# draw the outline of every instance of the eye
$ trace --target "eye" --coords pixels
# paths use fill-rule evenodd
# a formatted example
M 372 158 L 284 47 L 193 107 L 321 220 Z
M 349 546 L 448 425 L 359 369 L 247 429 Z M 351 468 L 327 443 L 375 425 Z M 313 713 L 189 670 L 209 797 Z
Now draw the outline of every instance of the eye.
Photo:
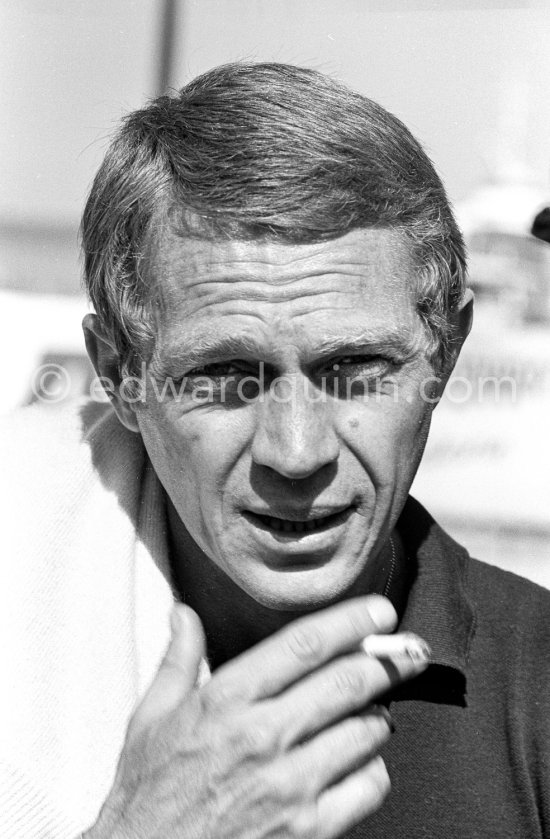
M 354 355 L 350 356 L 345 356 L 334 358 L 331 362 L 329 370 L 336 373 L 340 370 L 347 372 L 351 368 L 358 368 L 372 370 L 381 372 L 389 367 L 392 363 L 390 359 L 380 355 Z
M 326 389 L 333 396 L 339 399 L 349 399 L 366 398 L 373 394 L 378 394 L 382 395 L 387 391 L 389 382 L 394 378 L 392 374 L 396 371 L 396 365 L 394 360 L 382 355 L 357 354 L 334 357 L 321 371 L 319 386 Z
M 244 404 L 256 398 L 260 391 L 262 384 L 262 364 L 258 365 L 240 360 L 231 360 L 229 361 L 211 363 L 193 369 L 187 373 L 185 377 L 188 392 L 201 393 L 205 390 L 219 398 L 225 403 L 232 404 L 239 400 Z
M 234 361 L 207 364 L 193 369 L 186 374 L 188 378 L 196 377 L 215 378 L 219 378 L 233 376 L 246 373 L 244 362 Z

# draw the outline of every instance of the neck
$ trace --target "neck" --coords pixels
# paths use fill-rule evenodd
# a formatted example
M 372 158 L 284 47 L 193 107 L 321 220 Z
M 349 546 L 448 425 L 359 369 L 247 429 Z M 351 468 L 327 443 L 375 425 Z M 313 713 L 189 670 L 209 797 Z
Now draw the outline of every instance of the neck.
M 290 622 L 303 615 L 304 611 L 284 611 L 268 608 L 259 603 L 233 582 L 199 547 L 191 537 L 169 499 L 167 499 L 167 510 L 169 526 L 172 572 L 179 597 L 197 613 L 204 627 L 207 641 L 209 663 L 212 670 L 274 633 Z M 397 606 L 394 595 L 398 588 L 398 579 L 402 562 L 401 540 L 395 533 L 382 551 L 367 573 L 341 599 L 368 593 L 385 593 Z M 386 585 L 391 574 L 391 586 Z

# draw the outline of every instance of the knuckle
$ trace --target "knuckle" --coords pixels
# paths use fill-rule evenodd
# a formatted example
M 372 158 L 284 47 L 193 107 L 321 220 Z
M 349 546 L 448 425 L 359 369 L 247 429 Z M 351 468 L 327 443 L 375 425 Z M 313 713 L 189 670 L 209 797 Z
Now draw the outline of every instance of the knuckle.
M 221 790 L 212 786 L 212 796 L 219 802 L 210 819 L 209 828 L 204 837 L 234 837 L 248 835 L 251 829 L 257 835 L 254 829 L 267 823 L 279 825 L 284 808 L 277 787 L 273 782 L 270 772 L 263 769 L 252 772 L 235 772 L 228 777 Z M 203 836 L 203 833 L 194 833 L 193 836 Z
M 303 796 L 303 790 L 296 775 L 292 777 L 288 774 L 276 771 L 273 782 L 277 789 L 280 800 L 286 803 L 294 802 Z
M 266 723 L 260 721 L 248 720 L 244 719 L 239 721 L 230 734 L 229 737 L 233 750 L 243 757 L 268 759 L 273 757 L 278 751 L 278 739 L 274 730 Z
M 246 693 L 243 685 L 235 681 L 226 681 L 218 680 L 214 677 L 199 690 L 202 705 L 205 713 L 218 713 L 228 708 L 232 709 L 241 704 L 245 701 Z
M 310 626 L 297 625 L 288 630 L 286 642 L 289 650 L 298 660 L 307 664 L 315 664 L 321 659 L 323 651 L 323 640 L 320 632 L 317 628 Z
M 371 717 L 356 717 L 348 721 L 348 734 L 356 746 L 365 751 L 371 751 L 379 747 L 389 739 L 390 735 L 390 725 L 380 717 L 375 720 Z
M 367 679 L 361 670 L 347 666 L 345 669 L 341 668 L 335 671 L 333 678 L 334 689 L 344 698 L 361 700 L 367 695 L 368 691 Z
M 258 809 L 266 813 L 271 812 L 277 813 L 288 812 L 288 805 L 296 795 L 296 789 L 292 787 L 288 780 L 275 766 L 271 765 L 255 773 L 253 789 L 253 796 L 258 805 Z
M 292 754 L 289 766 L 289 770 L 285 775 L 284 781 L 287 786 L 288 795 L 293 797 L 303 803 L 313 799 L 318 788 L 318 779 L 317 775 L 320 770 L 317 766 L 313 767 L 303 760 L 300 751 L 298 751 Z
M 253 773 L 237 773 L 236 777 L 232 782 L 230 790 L 230 800 L 239 801 L 243 811 L 254 813 L 259 817 L 269 818 L 275 813 L 280 812 L 283 803 L 278 785 L 270 772 L 266 770 L 260 770 Z
M 347 615 L 347 619 L 350 636 L 355 638 L 359 641 L 363 639 L 369 630 L 369 624 L 365 617 L 370 617 L 368 611 L 363 608 L 359 611 L 355 608 L 351 608 Z
M 312 796 L 306 796 L 296 780 L 283 764 L 272 763 L 264 767 L 257 767 L 254 772 L 237 772 L 231 788 L 231 799 L 239 802 L 239 813 L 246 812 L 254 814 L 252 826 L 257 828 L 259 824 L 270 824 L 272 828 L 269 835 L 285 836 L 291 839 L 318 839 L 319 832 L 315 830 L 317 810 L 315 801 Z M 230 831 L 222 835 L 240 835 L 244 827 L 240 818 L 234 834 Z M 227 823 L 223 823 L 224 831 L 227 831 Z M 222 833 L 215 833 L 216 837 Z

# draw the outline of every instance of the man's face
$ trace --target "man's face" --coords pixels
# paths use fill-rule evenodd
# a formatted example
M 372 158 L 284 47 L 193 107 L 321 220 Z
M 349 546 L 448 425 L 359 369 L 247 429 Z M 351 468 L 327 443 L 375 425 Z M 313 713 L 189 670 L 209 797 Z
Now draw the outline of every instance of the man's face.
M 303 245 L 232 241 L 212 243 L 165 234 L 153 257 L 152 273 L 163 294 L 158 310 L 156 348 L 148 368 L 146 405 L 136 410 L 140 431 L 154 467 L 187 530 L 204 554 L 255 600 L 272 608 L 286 610 L 316 608 L 341 598 L 368 575 L 399 514 L 418 465 L 428 433 L 431 408 L 426 380 L 433 375 L 422 325 L 416 313 L 412 264 L 404 240 L 389 231 L 368 229 L 353 232 L 334 241 Z

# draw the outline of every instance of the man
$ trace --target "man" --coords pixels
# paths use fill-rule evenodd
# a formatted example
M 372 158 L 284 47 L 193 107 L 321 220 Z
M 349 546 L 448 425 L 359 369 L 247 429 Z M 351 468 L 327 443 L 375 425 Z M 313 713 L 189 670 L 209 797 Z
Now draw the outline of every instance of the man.
M 9 490 L 18 561 L 5 611 L 19 653 L 4 667 L 24 686 L 7 743 L 8 805 L 28 835 L 68 836 L 73 824 L 90 839 L 286 837 L 539 837 L 549 834 L 549 593 L 525 581 L 470 559 L 407 494 L 427 440 L 431 416 L 470 328 L 472 303 L 465 281 L 464 247 L 440 182 L 424 151 L 400 122 L 375 104 L 316 72 L 281 65 L 239 64 L 218 68 L 127 118 L 96 177 L 82 222 L 86 282 L 97 313 L 84 319 L 88 351 L 113 408 L 85 404 L 77 419 L 21 419 L 29 453 L 22 459 L 23 442 L 11 443 L 13 474 Z M 172 638 L 163 657 L 167 616 L 173 599 Z

